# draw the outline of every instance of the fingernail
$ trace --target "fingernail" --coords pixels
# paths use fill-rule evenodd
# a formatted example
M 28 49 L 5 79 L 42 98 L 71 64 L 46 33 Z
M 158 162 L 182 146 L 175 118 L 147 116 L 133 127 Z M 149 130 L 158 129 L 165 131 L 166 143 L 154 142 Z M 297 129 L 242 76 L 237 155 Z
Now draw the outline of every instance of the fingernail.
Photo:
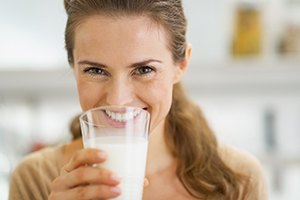
M 99 158 L 101 159 L 105 159 L 107 156 L 107 154 L 103 152 L 99 152 L 98 155 Z
M 121 179 L 121 177 L 117 176 L 119 175 L 113 174 L 111 176 L 111 180 L 113 180 L 119 182 Z
M 118 187 L 113 187 L 112 186 L 111 191 L 116 194 L 120 194 L 121 192 L 120 188 Z

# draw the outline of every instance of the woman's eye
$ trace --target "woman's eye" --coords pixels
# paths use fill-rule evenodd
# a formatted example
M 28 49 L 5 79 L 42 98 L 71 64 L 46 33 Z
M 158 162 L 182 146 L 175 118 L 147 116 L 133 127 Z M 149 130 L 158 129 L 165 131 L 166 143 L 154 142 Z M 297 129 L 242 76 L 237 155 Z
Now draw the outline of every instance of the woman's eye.
M 139 67 L 135 70 L 135 74 L 140 75 L 145 75 L 151 73 L 153 71 L 154 71 L 151 67 L 147 66 L 141 66 L 143 67 Z
M 95 67 L 89 67 L 85 69 L 84 68 L 84 72 L 89 74 L 96 75 L 107 75 L 107 74 L 103 69 Z

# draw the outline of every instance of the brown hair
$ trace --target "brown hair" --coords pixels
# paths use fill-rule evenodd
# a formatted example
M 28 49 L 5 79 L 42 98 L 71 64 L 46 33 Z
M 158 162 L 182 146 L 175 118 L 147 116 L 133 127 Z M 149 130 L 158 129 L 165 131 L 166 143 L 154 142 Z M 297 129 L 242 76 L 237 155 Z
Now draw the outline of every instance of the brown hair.
M 236 173 L 227 166 L 222 160 L 218 153 L 218 146 L 217 141 L 202 114 L 198 106 L 195 105 L 186 97 L 180 84 L 174 85 L 172 105 L 167 117 L 165 129 L 167 144 L 173 155 L 177 160 L 178 165 L 176 173 L 181 182 L 188 192 L 194 197 L 200 199 L 238 199 L 241 195 L 241 186 L 247 179 L 243 176 Z M 185 55 L 186 45 L 186 29 L 187 23 L 183 11 L 181 0 L 65 0 L 64 3 L 68 18 L 65 35 L 65 40 L 69 63 L 73 65 L 74 36 L 76 27 L 85 19 L 89 16 L 98 14 L 103 15 L 119 16 L 134 15 L 145 15 L 162 25 L 166 30 L 170 40 L 169 46 L 175 63 L 183 60 Z M 71 131 L 74 139 L 80 137 L 80 129 L 77 115 L 73 120 Z

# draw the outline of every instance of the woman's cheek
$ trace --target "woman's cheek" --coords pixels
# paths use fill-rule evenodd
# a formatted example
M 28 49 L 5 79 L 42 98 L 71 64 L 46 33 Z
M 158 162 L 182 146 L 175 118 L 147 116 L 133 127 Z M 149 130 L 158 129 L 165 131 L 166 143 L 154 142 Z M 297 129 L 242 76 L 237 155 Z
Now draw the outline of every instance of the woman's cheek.
M 160 83 L 151 85 L 151 87 L 144 88 L 145 94 L 143 98 L 145 103 L 150 107 L 151 117 L 151 125 L 152 127 L 156 127 L 167 115 L 170 109 L 172 102 L 172 94 L 173 86 L 169 84 L 161 84 L 161 81 Z
M 80 102 L 81 107 L 83 111 L 85 111 L 95 107 L 98 104 L 103 101 L 101 92 L 103 92 L 103 90 L 98 84 L 82 82 L 78 84 L 78 91 Z

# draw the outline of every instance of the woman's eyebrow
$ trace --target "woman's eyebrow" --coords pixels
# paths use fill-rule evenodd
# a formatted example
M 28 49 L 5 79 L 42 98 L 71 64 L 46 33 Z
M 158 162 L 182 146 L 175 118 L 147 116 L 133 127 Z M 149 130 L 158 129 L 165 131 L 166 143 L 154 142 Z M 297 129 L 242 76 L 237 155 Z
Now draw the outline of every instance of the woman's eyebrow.
M 154 59 L 148 59 L 146 60 L 130 64 L 128 67 L 131 68 L 135 67 L 140 66 L 146 65 L 153 62 L 162 63 L 162 61 Z
M 108 67 L 104 64 L 96 62 L 85 60 L 81 61 L 79 61 L 78 64 L 81 65 L 87 65 L 96 66 L 104 68 L 106 68 Z

